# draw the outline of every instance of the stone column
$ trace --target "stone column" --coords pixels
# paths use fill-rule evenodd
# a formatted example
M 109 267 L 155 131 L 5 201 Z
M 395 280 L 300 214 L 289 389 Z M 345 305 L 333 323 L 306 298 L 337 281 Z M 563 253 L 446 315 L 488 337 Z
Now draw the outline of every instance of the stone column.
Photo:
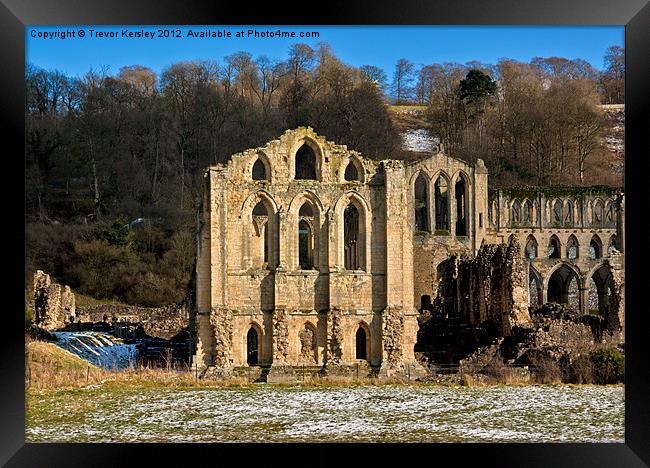
M 210 316 L 210 324 L 213 336 L 214 348 L 213 358 L 214 372 L 217 377 L 228 377 L 232 375 L 232 352 L 233 324 L 232 311 L 225 307 L 217 307 L 212 309 Z
M 625 253 L 625 199 L 624 195 L 618 196 L 617 205 L 617 214 L 616 218 L 617 236 L 618 248 L 621 252 Z
M 455 187 L 454 181 L 451 181 L 448 190 L 449 219 L 450 229 L 450 238 L 455 240 L 456 234 L 456 212 L 457 208 L 456 204 Z
M 418 325 L 417 320 L 417 312 L 407 313 L 400 307 L 389 307 L 384 310 L 382 317 L 382 364 L 379 375 L 382 378 L 404 378 L 413 380 L 426 375 L 427 371 L 416 361 L 413 351 L 417 334 Z
M 272 327 L 273 331 L 272 342 L 272 355 L 273 361 L 267 377 L 267 382 L 272 383 L 291 383 L 295 382 L 296 378 L 294 370 L 288 361 L 289 343 L 288 320 L 288 311 L 284 308 L 278 308 L 277 305 L 272 317 Z
M 580 287 L 579 290 L 579 306 L 580 312 L 583 316 L 589 312 L 588 295 L 589 290 L 588 287 Z

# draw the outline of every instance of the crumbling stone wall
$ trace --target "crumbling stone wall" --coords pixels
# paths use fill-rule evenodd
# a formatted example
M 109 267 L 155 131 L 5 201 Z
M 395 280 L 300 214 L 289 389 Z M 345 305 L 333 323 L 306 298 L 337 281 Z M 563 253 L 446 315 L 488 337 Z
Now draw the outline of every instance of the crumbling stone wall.
M 214 357 L 213 362 L 217 372 L 224 376 L 229 376 L 232 372 L 232 350 L 233 328 L 232 322 L 233 320 L 232 313 L 228 308 L 220 307 L 213 309 L 210 318 L 210 324 L 213 330 L 214 344 Z
M 316 362 L 316 337 L 314 331 L 310 328 L 305 328 L 299 332 L 300 346 L 301 346 L 299 360 L 306 363 L 315 364 Z
M 461 365 L 465 373 L 475 373 L 482 372 L 494 359 L 517 365 L 536 365 L 543 360 L 552 362 L 565 369 L 575 359 L 582 354 L 587 354 L 601 346 L 598 336 L 598 328 L 594 329 L 585 317 L 581 315 L 579 311 L 566 304 L 547 303 L 538 309 L 531 312 L 531 322 L 522 326 L 513 327 L 511 336 L 495 340 L 493 344 L 480 348 L 461 361 Z
M 473 325 L 489 321 L 497 327 L 497 332 L 502 336 L 510 336 L 512 327 L 530 322 L 528 311 L 528 276 L 525 263 L 520 253 L 520 246 L 516 238 L 512 238 L 510 244 L 484 244 L 474 258 L 468 255 L 453 255 L 440 266 L 440 280 L 433 309 L 447 317 L 458 317 L 466 320 Z
M 392 366 L 400 364 L 403 356 L 402 347 L 404 323 L 404 318 L 401 310 L 394 307 L 387 307 L 383 314 L 382 326 L 383 348 L 383 360 L 385 365 Z
M 38 326 L 48 330 L 52 330 L 64 327 L 66 324 L 75 320 L 76 311 L 75 304 L 75 297 L 68 285 L 61 285 L 53 281 L 49 275 L 38 269 L 34 276 L 34 323 Z
M 289 351 L 289 338 L 288 315 L 286 310 L 282 309 L 276 309 L 273 314 L 273 344 L 274 348 L 273 353 L 273 361 L 277 364 L 283 364 L 287 362 Z
M 610 256 L 609 262 L 610 264 L 611 278 L 609 288 L 609 302 L 608 311 L 606 319 L 605 329 L 615 340 L 624 341 L 624 335 L 625 331 L 624 326 L 625 321 L 624 296 L 625 281 L 624 280 L 624 271 L 621 266 L 622 256 L 621 252 L 613 252 Z
M 327 363 L 332 364 L 341 363 L 343 356 L 343 342 L 344 340 L 342 322 L 342 311 L 337 308 L 333 308 L 328 312 L 327 321 L 327 334 L 328 348 Z
M 190 322 L 188 306 L 184 304 L 155 308 L 110 304 L 102 304 L 95 306 L 81 306 L 77 308 L 76 321 L 80 323 L 95 323 L 102 322 L 113 323 L 126 322 L 141 325 L 144 332 L 150 336 L 169 339 L 188 329 Z

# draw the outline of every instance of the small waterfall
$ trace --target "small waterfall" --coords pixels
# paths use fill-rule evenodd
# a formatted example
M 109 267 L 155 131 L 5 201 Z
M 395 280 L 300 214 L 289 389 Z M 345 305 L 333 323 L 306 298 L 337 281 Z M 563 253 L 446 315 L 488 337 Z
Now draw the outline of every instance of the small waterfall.
M 136 344 L 125 344 L 124 341 L 108 333 L 89 331 L 81 332 L 52 332 L 59 339 L 54 343 L 62 348 L 98 366 L 108 370 L 121 370 L 130 368 L 134 368 L 138 353 Z

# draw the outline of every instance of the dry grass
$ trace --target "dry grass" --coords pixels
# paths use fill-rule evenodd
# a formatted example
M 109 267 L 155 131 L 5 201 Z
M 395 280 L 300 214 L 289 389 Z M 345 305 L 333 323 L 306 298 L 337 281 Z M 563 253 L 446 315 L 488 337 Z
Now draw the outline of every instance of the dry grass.
M 104 370 L 51 343 L 26 339 L 26 384 L 30 391 L 55 390 L 64 390 L 92 386 L 99 384 L 114 388 L 125 387 L 205 388 L 216 387 L 246 387 L 254 385 L 253 380 L 243 376 L 233 376 L 223 379 L 205 377 L 201 378 L 192 370 L 167 367 L 143 367 L 119 371 Z M 395 377 L 387 378 L 331 376 L 307 375 L 303 378 L 297 374 L 295 383 L 273 384 L 280 386 L 293 386 L 298 385 L 308 387 L 400 385 L 424 384 L 419 382 L 409 381 Z
M 69 352 L 50 343 L 39 341 L 33 341 L 26 337 L 26 385 L 30 388 L 36 390 L 71 388 L 83 387 L 106 379 L 108 372 L 97 367 Z
M 129 385 L 143 387 L 149 386 L 180 387 L 239 386 L 250 384 L 246 378 L 232 377 L 226 381 L 205 379 L 198 379 L 195 374 L 186 370 L 163 367 L 158 368 L 144 367 L 136 369 L 120 371 L 110 371 L 102 369 L 51 343 L 33 340 L 26 337 L 26 385 L 31 391 L 69 389 L 85 387 L 100 383 L 105 383 L 111 385 Z

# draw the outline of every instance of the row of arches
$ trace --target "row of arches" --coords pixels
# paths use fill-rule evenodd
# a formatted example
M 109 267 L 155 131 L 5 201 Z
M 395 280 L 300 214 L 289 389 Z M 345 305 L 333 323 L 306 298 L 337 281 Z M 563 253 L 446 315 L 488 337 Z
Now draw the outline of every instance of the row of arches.
M 289 263 L 291 267 L 303 270 L 319 269 L 327 259 L 321 258 L 321 254 L 326 254 L 328 249 L 321 246 L 321 239 L 327 239 L 322 217 L 323 207 L 317 196 L 311 192 L 302 192 L 291 201 L 285 222 L 296 224 L 286 230 L 290 247 Z M 271 195 L 264 191 L 259 191 L 249 197 L 242 208 L 243 213 L 240 218 L 246 220 L 249 207 L 253 204 L 249 221 L 252 229 L 243 229 L 244 236 L 245 257 L 250 258 L 250 266 L 272 269 L 279 265 L 280 238 L 279 209 Z M 345 193 L 334 205 L 333 210 L 335 225 L 326 226 L 331 229 L 338 229 L 337 243 L 340 251 L 334 262 L 347 270 L 365 270 L 367 266 L 367 244 L 366 240 L 370 222 L 369 207 L 361 195 L 353 191 Z
M 303 362 L 318 364 L 317 329 L 311 322 L 306 322 L 303 327 L 299 332 L 297 337 L 299 345 L 299 359 Z M 247 364 L 252 366 L 261 364 L 263 336 L 262 328 L 257 323 L 252 323 L 249 328 L 246 334 L 246 360 Z M 370 354 L 370 330 L 365 322 L 360 322 L 354 334 L 354 353 L 355 359 L 362 360 L 369 360 Z
M 540 252 L 537 240 L 534 235 L 530 234 L 527 239 L 524 250 L 524 257 L 530 260 L 538 258 L 558 259 L 563 257 L 572 260 L 580 258 L 580 245 L 575 235 L 570 235 L 565 246 L 563 256 L 561 243 L 557 235 L 551 235 L 546 251 Z M 603 243 L 598 235 L 594 234 L 590 241 L 586 255 L 588 259 L 593 260 L 604 257 Z M 616 233 L 609 238 L 607 249 L 607 256 L 614 250 L 619 250 Z
M 469 181 L 465 173 L 459 172 L 453 185 L 453 192 L 450 194 L 451 183 L 449 178 L 444 172 L 440 172 L 433 184 L 433 195 L 430 186 L 432 181 L 424 171 L 420 171 L 415 179 L 413 187 L 414 193 L 414 231 L 437 232 L 435 233 L 451 232 L 451 223 L 455 225 L 453 231 L 456 236 L 467 236 L 469 231 L 468 221 L 469 215 L 468 199 Z M 452 221 L 452 196 L 453 200 L 454 215 Z
M 532 265 L 529 268 L 530 306 L 539 306 L 546 302 L 552 302 L 570 305 L 584 314 L 600 315 L 604 317 L 608 314 L 610 289 L 612 276 L 610 268 L 603 263 L 593 269 L 585 276 L 581 275 L 580 271 L 572 265 L 565 263 L 561 263 L 547 274 L 546 281 Z
M 315 142 L 308 141 L 302 144 L 295 153 L 293 160 L 292 171 L 292 178 L 296 180 L 321 180 L 320 173 L 321 168 L 320 159 L 317 155 L 322 153 Z M 363 182 L 365 178 L 365 172 L 359 159 L 355 156 L 351 156 L 343 161 L 342 171 L 343 181 L 347 182 L 356 181 Z M 251 168 L 251 176 L 253 181 L 271 181 L 271 164 L 267 156 L 262 152 L 258 152 L 255 160 Z
M 600 198 L 589 200 L 584 205 L 582 201 L 575 199 L 556 199 L 546 201 L 544 212 L 544 219 L 545 223 L 557 226 L 567 226 L 582 225 L 584 215 L 584 224 L 597 227 L 612 226 L 616 223 L 616 202 L 612 199 L 604 200 Z M 508 218 L 506 222 L 508 226 L 523 226 L 540 224 L 541 214 L 539 201 L 526 198 L 522 200 L 514 199 L 508 202 Z M 499 207 L 497 200 L 493 200 L 488 213 L 490 224 L 497 225 Z

